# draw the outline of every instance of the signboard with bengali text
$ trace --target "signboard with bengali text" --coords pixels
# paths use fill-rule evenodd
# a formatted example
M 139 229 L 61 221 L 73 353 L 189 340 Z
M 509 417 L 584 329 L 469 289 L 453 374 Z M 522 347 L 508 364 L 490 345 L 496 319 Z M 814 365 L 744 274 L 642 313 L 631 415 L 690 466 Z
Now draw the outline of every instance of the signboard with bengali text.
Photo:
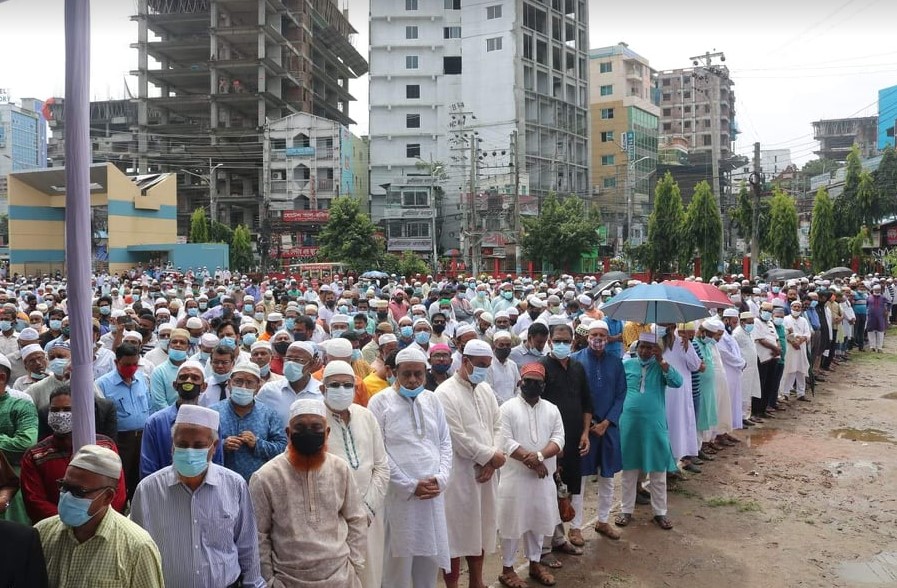
M 329 210 L 284 210 L 281 217 L 284 222 L 289 222 L 300 223 L 304 222 L 309 223 L 326 223 L 329 219 Z

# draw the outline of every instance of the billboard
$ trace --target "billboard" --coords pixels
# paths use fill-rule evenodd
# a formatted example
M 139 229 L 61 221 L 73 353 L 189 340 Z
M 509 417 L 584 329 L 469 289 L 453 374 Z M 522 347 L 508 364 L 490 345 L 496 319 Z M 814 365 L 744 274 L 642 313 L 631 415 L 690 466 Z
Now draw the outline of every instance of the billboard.
M 301 222 L 312 223 L 326 223 L 329 219 L 329 210 L 286 210 L 282 212 L 282 220 L 286 222 L 303 223 Z
M 303 247 L 295 247 L 281 251 L 281 258 L 308 258 L 313 257 L 318 253 L 319 247 L 313 246 L 307 246 Z
M 310 157 L 315 155 L 315 147 L 309 147 L 290 147 L 286 149 L 286 156 L 306 157 Z

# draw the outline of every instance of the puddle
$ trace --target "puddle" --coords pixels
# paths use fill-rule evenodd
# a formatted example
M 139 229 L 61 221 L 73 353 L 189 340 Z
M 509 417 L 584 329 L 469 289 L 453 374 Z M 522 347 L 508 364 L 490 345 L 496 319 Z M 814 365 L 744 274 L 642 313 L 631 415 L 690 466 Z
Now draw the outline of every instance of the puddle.
M 864 429 L 843 428 L 833 430 L 829 433 L 832 437 L 854 441 L 873 442 L 897 444 L 897 443 L 887 432 L 876 429 Z
M 842 562 L 837 569 L 838 575 L 851 585 L 858 584 L 883 585 L 894 586 L 897 582 L 897 553 L 882 553 L 865 562 Z
M 893 392 L 882 396 L 882 398 L 887 399 L 892 399 L 897 400 L 897 392 Z
M 780 434 L 777 429 L 752 429 L 745 438 L 745 447 L 759 447 L 768 443 Z

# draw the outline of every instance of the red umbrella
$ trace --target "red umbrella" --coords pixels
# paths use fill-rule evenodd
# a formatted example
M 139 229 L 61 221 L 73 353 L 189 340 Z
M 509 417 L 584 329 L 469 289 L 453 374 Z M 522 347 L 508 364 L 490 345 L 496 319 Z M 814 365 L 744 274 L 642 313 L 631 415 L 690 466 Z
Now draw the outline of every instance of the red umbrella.
M 663 282 L 665 284 L 684 288 L 696 296 L 707 309 L 723 308 L 735 306 L 730 299 L 720 290 L 716 287 L 707 283 L 678 280 L 672 280 Z

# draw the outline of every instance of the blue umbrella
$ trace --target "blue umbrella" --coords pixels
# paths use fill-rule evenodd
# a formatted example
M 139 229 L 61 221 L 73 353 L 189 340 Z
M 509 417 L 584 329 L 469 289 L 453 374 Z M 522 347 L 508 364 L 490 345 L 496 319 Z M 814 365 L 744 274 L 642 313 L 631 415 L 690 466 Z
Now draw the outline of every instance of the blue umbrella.
M 360 277 L 366 279 L 385 279 L 389 278 L 389 274 L 381 271 L 374 270 L 363 273 Z
M 708 310 L 695 295 L 683 288 L 661 284 L 641 284 L 625 290 L 604 304 L 601 309 L 608 317 L 623 321 L 632 321 L 640 323 L 680 323 L 709 318 Z

